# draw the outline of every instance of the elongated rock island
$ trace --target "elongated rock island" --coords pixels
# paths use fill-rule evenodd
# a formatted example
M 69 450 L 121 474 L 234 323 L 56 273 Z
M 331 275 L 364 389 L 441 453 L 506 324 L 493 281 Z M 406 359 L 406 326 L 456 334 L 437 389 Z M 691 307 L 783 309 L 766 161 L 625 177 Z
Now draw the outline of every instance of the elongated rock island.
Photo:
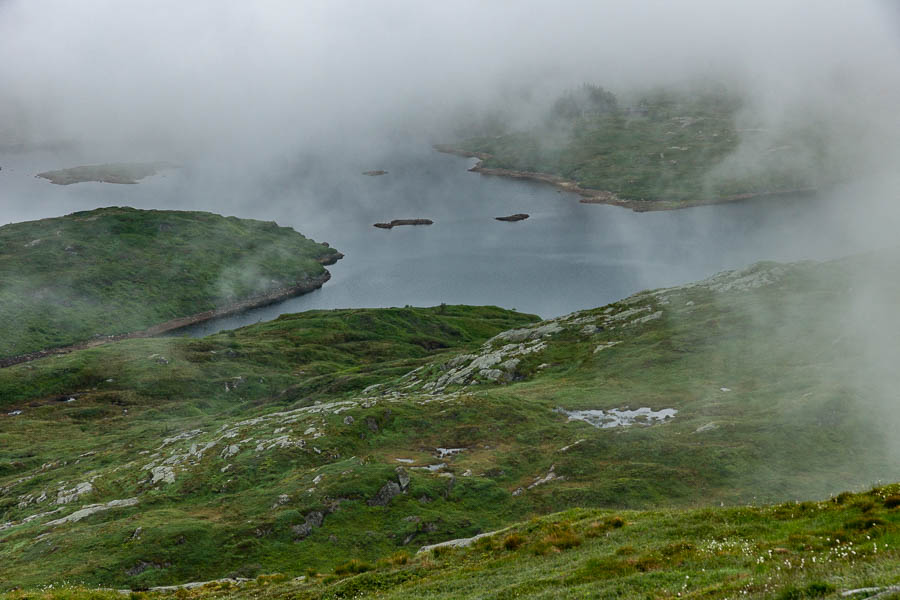
M 152 162 L 148 163 L 114 163 L 78 166 L 64 169 L 44 172 L 37 174 L 37 177 L 45 179 L 57 185 L 68 185 L 76 183 L 91 182 L 126 184 L 137 184 L 140 180 L 158 173 L 163 170 L 174 168 L 177 166 L 166 162 Z
M 389 222 L 379 223 L 374 224 L 375 227 L 385 229 L 390 229 L 397 226 L 410 225 L 429 225 L 433 224 L 433 221 L 429 219 L 396 219 Z
M 495 220 L 509 222 L 514 222 L 524 220 L 529 218 L 529 215 L 524 213 L 518 213 L 510 215 L 501 217 L 495 217 Z
M 41 220 L 0 226 L 0 366 L 16 363 L 52 349 L 79 344 L 92 344 L 112 338 L 154 335 L 205 320 L 267 304 L 316 289 L 331 277 L 325 267 L 343 256 L 333 248 L 310 240 L 289 227 L 280 227 L 276 223 L 226 217 L 204 212 L 141 210 L 124 207 L 109 207 Z

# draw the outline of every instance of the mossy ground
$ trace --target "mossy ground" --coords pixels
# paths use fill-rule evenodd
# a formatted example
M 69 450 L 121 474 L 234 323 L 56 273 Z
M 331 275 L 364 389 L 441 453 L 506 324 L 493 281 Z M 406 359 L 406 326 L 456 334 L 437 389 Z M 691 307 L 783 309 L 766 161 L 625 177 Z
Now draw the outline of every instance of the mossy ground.
M 839 598 L 844 591 L 863 588 L 883 588 L 900 584 L 900 510 L 895 504 L 900 487 L 893 485 L 854 495 L 849 493 L 824 502 L 793 502 L 761 507 L 710 508 L 687 510 L 623 511 L 575 509 L 525 521 L 464 548 L 441 548 L 416 555 L 401 551 L 373 562 L 350 560 L 322 574 L 311 570 L 297 578 L 272 572 L 239 584 L 224 582 L 167 594 L 143 592 L 132 593 L 132 597 L 318 599 L 353 598 L 689 598 L 775 598 L 785 600 L 813 598 Z M 2 600 L 46 599 L 101 600 L 122 597 L 118 592 L 60 584 L 37 590 L 0 593 Z M 875 594 L 870 591 L 853 596 L 862 599 Z M 896 599 L 900 594 L 879 596 Z
M 220 307 L 283 287 L 289 287 L 325 272 L 318 260 L 334 255 L 337 251 L 307 239 L 294 230 L 277 224 L 198 212 L 143 210 L 113 207 L 75 213 L 64 217 L 0 226 L 0 358 L 143 329 L 159 323 Z
M 715 590 L 739 590 L 760 573 L 728 549 L 721 561 L 700 551 L 715 540 L 745 540 L 763 551 L 797 530 L 814 549 L 825 543 L 816 537 L 861 517 L 863 510 L 821 503 L 806 521 L 774 519 L 787 508 L 726 508 L 737 505 L 826 498 L 842 490 L 900 479 L 894 451 L 892 413 L 883 406 L 899 383 L 892 363 L 866 351 L 873 339 L 894 339 L 890 323 L 871 320 L 900 300 L 896 257 L 866 256 L 827 264 L 763 265 L 696 285 L 642 293 L 621 302 L 543 323 L 547 331 L 522 345 L 492 335 L 518 327 L 524 340 L 536 331 L 536 317 L 488 307 L 314 311 L 200 339 L 171 338 L 130 340 L 0 370 L 0 524 L 0 581 L 29 587 L 66 582 L 129 588 L 277 572 L 293 578 L 311 570 L 327 573 L 352 559 L 372 563 L 419 546 L 497 529 L 556 511 L 584 509 L 561 517 L 582 543 L 564 549 L 567 530 L 545 544 L 546 556 L 535 556 L 536 532 L 523 525 L 516 551 L 483 548 L 459 567 L 439 556 L 398 570 L 358 575 L 362 592 L 383 584 L 391 593 L 459 597 L 500 593 L 562 597 L 599 585 L 628 591 L 681 587 L 686 576 Z M 678 410 L 666 423 L 599 429 L 556 411 L 641 408 Z M 498 381 L 488 370 L 470 372 L 472 384 L 434 386 L 469 361 L 530 348 Z M 629 522 L 612 548 L 587 535 L 584 528 L 616 513 Z M 71 524 L 47 525 L 83 505 L 138 498 L 137 506 L 110 509 Z M 886 580 L 897 556 L 886 552 L 847 580 Z M 398 465 L 411 477 L 407 490 L 380 507 L 372 502 L 387 482 L 399 482 Z M 672 574 L 663 548 L 683 541 L 685 568 Z M 54 504 L 59 494 L 88 481 L 93 489 L 69 504 Z M 632 546 L 637 562 L 604 562 L 621 546 Z M 893 535 L 894 512 L 874 506 L 886 535 Z M 296 530 L 319 511 L 324 517 L 303 537 Z M 152 469 L 169 466 L 173 481 L 152 481 Z M 312 594 L 336 595 L 338 587 L 313 587 Z M 870 302 L 859 303 L 861 288 Z

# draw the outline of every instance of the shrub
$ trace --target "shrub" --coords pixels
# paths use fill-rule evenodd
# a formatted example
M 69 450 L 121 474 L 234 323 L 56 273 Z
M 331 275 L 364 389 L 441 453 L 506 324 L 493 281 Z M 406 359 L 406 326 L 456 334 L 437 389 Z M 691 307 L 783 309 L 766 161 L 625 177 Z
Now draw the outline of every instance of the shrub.
M 399 566 L 408 564 L 411 555 L 404 551 L 400 551 L 389 557 L 388 562 L 393 566 Z
M 353 575 L 371 571 L 374 567 L 369 563 L 355 559 L 351 559 L 351 560 L 335 567 L 334 571 L 335 575 L 342 576 Z
M 850 529 L 865 530 L 871 529 L 877 527 L 883 527 L 887 524 L 884 520 L 876 517 L 865 517 L 845 523 L 845 527 Z
M 806 596 L 812 598 L 824 596 L 835 591 L 835 586 L 822 582 L 814 582 L 808 585 L 807 585 L 804 591 Z
M 777 595 L 778 600 L 801 600 L 804 595 L 803 591 L 798 588 L 794 586 L 789 586 L 789 587 L 782 589 L 778 596 Z
M 843 504 L 854 495 L 849 492 L 842 492 L 836 496 L 832 498 L 832 502 L 839 504 Z
M 884 507 L 891 509 L 900 506 L 900 494 L 896 494 L 888 496 L 884 500 Z
M 636 569 L 640 572 L 647 572 L 659 569 L 661 568 L 661 564 L 657 557 L 651 555 L 647 555 L 642 557 L 628 561 Z
M 523 545 L 525 541 L 524 537 L 517 533 L 511 533 L 504 538 L 503 543 L 503 547 L 507 550 L 512 551 L 516 550 Z
M 821 582 L 815 582 L 808 585 L 804 588 L 800 588 L 793 585 L 783 589 L 777 596 L 778 600 L 801 600 L 804 598 L 816 598 L 824 596 L 836 590 L 835 587 L 829 584 Z
M 673 556 L 694 550 L 694 545 L 687 541 L 682 540 L 668 545 L 661 549 L 661 553 L 665 556 Z
M 578 546 L 582 543 L 582 539 L 568 527 L 557 527 L 548 534 L 542 541 L 551 547 L 564 550 Z

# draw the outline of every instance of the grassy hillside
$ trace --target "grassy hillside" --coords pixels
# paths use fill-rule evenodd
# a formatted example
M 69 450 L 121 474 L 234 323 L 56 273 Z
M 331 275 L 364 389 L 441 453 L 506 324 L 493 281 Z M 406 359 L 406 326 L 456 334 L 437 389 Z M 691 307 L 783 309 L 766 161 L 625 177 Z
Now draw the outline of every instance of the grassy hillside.
M 502 174 L 504 170 L 555 175 L 575 183 L 583 189 L 607 191 L 627 205 L 651 211 L 655 208 L 678 208 L 746 195 L 812 188 L 822 183 L 829 172 L 825 167 L 829 150 L 822 129 L 811 122 L 772 132 L 745 118 L 739 122 L 743 105 L 741 97 L 719 88 L 683 90 L 656 90 L 635 98 L 630 106 L 604 105 L 598 109 L 586 104 L 561 111 L 558 106 L 537 124 L 526 130 L 506 128 L 488 135 L 474 137 L 452 144 L 452 148 L 484 157 L 479 171 Z M 573 93 L 558 100 L 557 106 Z
M 784 600 L 848 597 L 841 594 L 859 589 L 849 597 L 888 600 L 900 597 L 900 508 L 900 486 L 894 485 L 855 495 L 844 494 L 826 502 L 789 503 L 760 507 L 649 511 L 572 510 L 520 523 L 461 547 L 442 547 L 416 554 L 401 551 L 376 562 L 350 561 L 323 575 L 310 571 L 296 579 L 274 572 L 248 581 L 216 582 L 176 593 L 179 598 L 251 598 L 311 600 L 349 598 L 422 599 L 506 598 L 773 598 Z M 47 599 L 113 599 L 121 596 L 118 592 L 72 587 L 34 592 L 0 593 L 2 600 Z M 163 597 L 163 593 L 149 592 L 138 597 Z
M 872 495 L 873 508 L 824 504 L 807 515 L 780 507 L 682 513 L 663 509 L 823 499 L 844 490 L 900 479 L 895 443 L 897 378 L 888 345 L 898 334 L 887 319 L 900 297 L 899 263 L 894 255 L 859 257 L 827 264 L 761 265 L 678 288 L 645 292 L 616 303 L 545 322 L 499 309 L 447 306 L 430 309 L 315 311 L 201 339 L 134 339 L 0 370 L 0 533 L 0 581 L 31 587 L 64 581 L 135 588 L 224 577 L 327 572 L 353 559 L 371 562 L 418 547 L 523 523 L 521 554 L 490 546 L 486 562 L 476 555 L 421 586 L 436 596 L 487 595 L 468 573 L 477 572 L 490 590 L 523 584 L 522 592 L 554 595 L 557 581 L 588 585 L 620 571 L 647 589 L 658 583 L 669 588 L 709 564 L 706 585 L 744 586 L 755 553 L 785 544 L 792 557 L 806 544 L 827 553 L 819 534 L 846 529 L 856 544 L 878 526 L 891 533 L 895 516 Z M 530 517 L 578 507 L 586 510 L 560 516 L 583 542 L 564 570 L 550 541 L 543 559 L 532 553 L 554 526 Z M 586 527 L 612 516 L 594 508 L 613 510 L 627 522 L 612 545 L 600 547 L 608 532 L 590 542 Z M 691 547 L 673 552 L 689 564 L 685 573 L 637 566 L 670 564 L 662 550 L 684 538 Z M 888 578 L 882 562 L 855 577 Z M 745 539 L 752 539 L 753 556 L 733 556 Z M 846 525 L 871 513 L 886 523 Z M 408 575 L 385 575 L 388 588 Z M 629 544 L 615 563 L 604 557 Z M 577 570 L 597 558 L 596 572 Z M 651 514 L 622 513 L 631 509 L 655 509 Z
M 162 322 L 209 310 L 310 280 L 325 273 L 321 264 L 336 256 L 336 251 L 307 239 L 293 230 L 276 224 L 196 212 L 143 210 L 113 207 L 75 213 L 64 217 L 0 226 L 0 358 L 143 329 Z

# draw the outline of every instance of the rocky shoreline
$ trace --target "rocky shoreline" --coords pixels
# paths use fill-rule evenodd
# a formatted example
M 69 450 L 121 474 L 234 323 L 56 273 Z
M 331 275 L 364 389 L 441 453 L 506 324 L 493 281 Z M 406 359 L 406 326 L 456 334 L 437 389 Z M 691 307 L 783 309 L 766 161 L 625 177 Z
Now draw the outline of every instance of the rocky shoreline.
M 763 198 L 793 195 L 815 195 L 817 188 L 802 188 L 783 190 L 771 190 L 738 194 L 728 196 L 687 201 L 657 200 L 634 200 L 622 199 L 613 192 L 580 187 L 577 182 L 550 173 L 522 171 L 500 168 L 488 168 L 483 166 L 484 161 L 491 158 L 490 154 L 466 151 L 446 144 L 437 144 L 432 147 L 439 152 L 470 158 L 476 158 L 480 161 L 468 171 L 485 175 L 527 180 L 552 185 L 562 191 L 580 195 L 580 203 L 593 204 L 606 204 L 628 208 L 636 212 L 644 212 L 674 210 L 706 205 L 731 203 Z
M 111 342 L 128 339 L 153 337 L 219 318 L 230 316 L 272 304 L 311 292 L 322 287 L 331 277 L 327 269 L 322 275 L 316 276 L 291 286 L 275 289 L 269 292 L 218 308 L 167 321 L 142 330 L 128 333 L 104 336 L 64 347 L 46 349 L 24 354 L 0 359 L 0 369 L 50 356 L 65 354 L 75 351 L 94 347 Z M 329 265 L 336 263 L 344 255 L 337 253 L 319 259 L 320 264 Z

